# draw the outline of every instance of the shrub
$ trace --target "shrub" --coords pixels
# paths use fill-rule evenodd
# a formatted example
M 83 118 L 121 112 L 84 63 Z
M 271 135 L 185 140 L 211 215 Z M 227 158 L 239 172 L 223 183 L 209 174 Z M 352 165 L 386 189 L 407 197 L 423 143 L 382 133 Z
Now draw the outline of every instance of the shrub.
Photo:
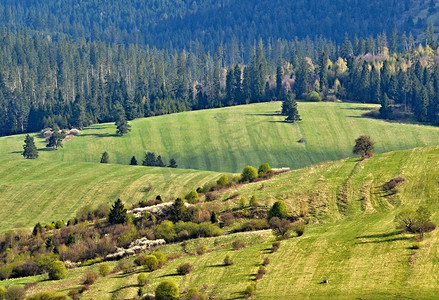
M 242 249 L 246 247 L 246 244 L 240 240 L 238 239 L 236 240 L 234 240 L 232 244 L 234 250 L 238 250 Z
M 84 283 L 86 285 L 90 285 L 94 284 L 98 277 L 98 274 L 95 272 L 90 270 L 85 273 L 83 284 Z
M 254 283 L 249 285 L 248 285 L 246 289 L 244 294 L 245 294 L 246 297 L 250 297 L 254 295 L 255 293 L 255 285 Z
M 246 166 L 243 170 L 241 176 L 241 181 L 244 182 L 251 182 L 258 178 L 258 170 L 255 168 L 251 166 Z
M 0 280 L 4 280 L 9 278 L 10 277 L 12 273 L 13 267 L 11 264 L 6 264 L 0 267 Z
M 252 231 L 261 230 L 269 228 L 269 225 L 266 219 L 250 219 L 250 220 L 246 222 L 241 225 L 239 231 Z
M 272 251 L 273 253 L 277 251 L 280 247 L 280 243 L 278 240 L 277 242 L 273 242 L 272 245 Z
M 269 257 L 265 257 L 262 264 L 263 266 L 267 266 L 270 262 L 270 261 Z
M 199 196 L 197 191 L 196 190 L 192 190 L 190 193 L 185 196 L 185 200 L 186 199 L 188 203 L 195 203 L 199 201 Z
M 168 242 L 169 242 L 173 241 L 176 236 L 174 225 L 171 221 L 165 219 L 162 223 L 157 226 L 154 232 L 156 238 L 159 239 L 164 239 Z
M 284 201 L 280 200 L 279 200 L 275 202 L 268 213 L 268 220 L 269 220 L 274 217 L 279 217 L 277 218 L 283 219 L 288 217 L 288 212 L 287 207 Z
M 140 273 L 137 277 L 137 282 L 139 286 L 144 286 L 146 285 L 148 281 L 146 273 L 142 273 L 144 272 Z
M 107 216 L 109 216 L 108 215 L 110 211 L 110 206 L 106 203 L 101 203 L 94 212 L 95 217 L 99 218 L 103 218 Z
M 93 258 L 95 259 L 90 259 L 84 262 L 80 265 L 81 267 L 94 265 L 95 264 L 102 262 L 102 259 L 100 258 Z
M 279 237 L 284 238 L 288 237 L 288 232 L 292 226 L 290 222 L 289 221 L 285 219 L 281 219 L 277 217 L 273 217 L 270 221 L 270 227 L 273 231 L 274 234 Z
M 179 299 L 180 292 L 178 287 L 174 280 L 170 279 L 169 280 L 165 280 L 160 283 L 157 287 L 155 291 L 155 300 L 175 300 Z
M 221 216 L 221 220 L 222 220 L 224 226 L 229 226 L 233 224 L 235 220 L 235 218 L 233 214 L 229 212 L 226 213 L 225 213 Z
M 263 275 L 267 274 L 266 273 L 266 270 L 264 266 L 260 266 L 255 277 L 256 279 L 257 280 L 262 279 Z
M 64 294 L 59 292 L 49 291 L 42 291 L 44 292 L 39 292 L 28 297 L 27 299 L 30 300 L 64 300 L 68 299 L 67 295 Z
M 194 268 L 192 264 L 188 263 L 181 263 L 177 268 L 177 273 L 180 275 L 184 275 L 188 274 L 192 272 Z
M 421 246 L 420 242 L 413 242 L 411 249 L 416 250 L 421 248 Z
M 58 229 L 63 228 L 61 227 L 65 226 L 65 224 L 63 220 L 57 220 L 55 223 L 55 228 Z
M 401 177 L 402 176 L 398 176 L 391 179 L 383 185 L 383 190 L 386 191 L 396 191 L 394 190 L 400 183 L 405 181 L 405 178 Z
M 153 255 L 149 255 L 145 256 L 143 261 L 143 265 L 148 271 L 152 271 L 156 269 L 159 263 L 157 257 Z
M 240 202 L 239 203 L 241 208 L 244 208 L 246 205 L 246 198 L 245 197 L 241 197 L 240 200 Z
M 217 200 L 219 196 L 218 195 L 216 192 L 208 192 L 207 194 L 206 192 L 205 201 L 208 202 L 209 202 Z
M 306 226 L 305 222 L 297 222 L 292 225 L 292 230 L 296 232 L 297 236 L 302 236 L 304 234 L 306 227 Z
M 206 253 L 208 248 L 207 247 L 206 245 L 201 244 L 199 245 L 198 245 L 196 249 L 196 253 L 199 255 L 205 254 Z
M 0 300 L 5 300 L 7 292 L 5 287 L 1 286 L 0 287 Z
M 321 101 L 321 97 L 318 92 L 314 91 L 310 92 L 307 96 L 307 100 L 310 101 L 319 102 Z
M 272 170 L 269 164 L 267 163 L 265 163 L 261 165 L 258 170 L 258 176 L 261 178 L 265 176 L 268 172 Z
M 57 261 L 53 262 L 49 270 L 48 276 L 49 274 L 49 279 L 54 280 L 56 280 L 65 279 L 67 275 L 67 270 L 63 262 L 61 261 Z
M 11 300 L 21 300 L 25 298 L 25 295 L 26 293 L 24 288 L 16 286 L 12 286 L 8 288 L 6 294 L 6 299 Z
M 229 177 L 225 174 L 223 174 L 217 181 L 217 185 L 218 185 L 222 187 L 227 187 L 229 183 Z
M 140 254 L 135 258 L 134 263 L 138 266 L 142 266 L 143 264 L 144 258 L 147 256 L 144 254 Z
M 226 257 L 224 259 L 224 264 L 225 266 L 229 266 L 233 264 L 233 262 L 230 256 L 231 255 L 226 255 Z
M 249 205 L 253 207 L 257 207 L 258 205 L 258 200 L 256 196 L 257 195 L 252 195 L 252 196 L 249 202 Z
M 117 268 L 123 272 L 124 273 L 129 273 L 131 271 L 131 267 L 127 261 L 121 261 L 123 260 L 119 261 L 118 266 Z
M 102 263 L 99 267 L 99 274 L 104 277 L 108 275 L 110 272 L 110 266 L 109 264 L 105 262 L 106 263 Z
M 159 251 L 155 251 L 150 254 L 154 255 L 157 259 L 158 261 L 158 265 L 160 266 L 163 266 L 167 261 L 167 257 L 163 252 Z
M 201 299 L 201 296 L 198 289 L 196 288 L 191 288 L 190 290 L 189 288 L 188 294 L 187 292 L 186 299 L 189 300 L 196 300 Z

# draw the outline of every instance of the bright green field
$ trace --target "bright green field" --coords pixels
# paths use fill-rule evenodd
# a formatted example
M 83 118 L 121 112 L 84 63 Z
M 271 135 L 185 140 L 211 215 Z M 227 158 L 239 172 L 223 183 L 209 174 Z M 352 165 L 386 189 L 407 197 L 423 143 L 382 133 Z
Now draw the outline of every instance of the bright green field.
M 39 159 L 35 160 L 22 160 L 0 160 L 0 231 L 13 228 L 16 224 L 27 227 L 32 226 L 37 222 L 50 222 L 61 218 L 65 220 L 75 215 L 77 209 L 87 204 L 96 207 L 101 203 L 112 203 L 119 198 L 125 203 L 129 205 L 142 200 L 155 198 L 159 194 L 166 200 L 175 199 L 175 197 L 184 195 L 197 186 L 202 185 L 219 177 L 218 173 L 203 171 L 163 168 L 154 168 L 139 166 L 125 166 L 114 164 L 75 163 L 51 161 Z M 151 187 L 150 191 L 146 190 Z
M 166 164 L 172 156 L 181 168 L 228 172 L 239 172 L 248 164 L 256 166 L 268 161 L 272 167 L 283 167 L 298 168 L 325 161 L 351 157 L 354 139 L 363 134 L 370 135 L 376 144 L 376 152 L 379 153 L 422 146 L 439 144 L 439 128 L 435 127 L 394 123 L 361 117 L 363 113 L 376 106 L 353 103 L 299 103 L 299 110 L 303 120 L 296 125 L 283 122 L 284 117 L 277 113 L 281 108 L 280 102 L 264 103 L 208 110 L 188 112 L 135 120 L 131 122 L 132 130 L 128 135 L 121 137 L 114 136 L 116 130 L 114 124 L 99 124 L 87 128 L 77 137 L 66 143 L 63 149 L 56 151 L 40 151 L 41 160 L 60 160 L 68 162 L 98 162 L 102 153 L 108 150 L 111 162 L 128 164 L 134 154 L 140 163 L 146 151 L 151 151 L 162 156 Z M 23 136 L 0 138 L 0 155 L 19 158 L 21 149 Z M 296 142 L 303 137 L 307 143 Z M 42 142 L 39 147 L 45 147 Z
M 413 235 L 400 233 L 395 230 L 393 220 L 396 213 L 404 208 L 416 208 L 421 204 L 427 206 L 433 214 L 433 220 L 439 225 L 439 197 L 439 147 L 435 146 L 376 155 L 365 161 L 350 159 L 318 165 L 277 176 L 268 181 L 246 185 L 228 193 L 238 193 L 242 196 L 257 195 L 261 203 L 269 203 L 275 199 L 285 199 L 293 212 L 299 209 L 299 203 L 305 201 L 308 207 L 307 216 L 315 220 L 335 220 L 309 226 L 304 236 L 283 241 L 280 250 L 272 255 L 268 250 L 273 240 L 269 232 L 240 234 L 233 236 L 194 240 L 185 243 L 162 246 L 162 250 L 169 254 L 193 252 L 197 243 L 206 244 L 213 251 L 201 256 L 186 256 L 170 262 L 163 268 L 149 274 L 150 283 L 145 290 L 151 293 L 161 280 L 171 278 L 177 282 L 181 290 L 205 286 L 207 295 L 214 294 L 219 299 L 241 299 L 247 285 L 252 282 L 259 265 L 266 255 L 270 258 L 267 273 L 257 284 L 256 299 L 439 299 L 439 255 L 438 230 L 426 234 L 419 250 L 410 249 L 414 240 Z M 142 270 L 138 269 L 134 273 L 126 275 L 118 274 L 99 279 L 84 296 L 84 299 L 108 299 L 115 293 L 120 291 L 125 299 L 134 297 L 137 291 L 135 284 L 137 274 Z M 68 279 L 60 282 L 43 282 L 34 289 L 56 288 L 65 290 L 81 281 L 82 273 L 76 269 L 71 271 Z M 386 196 L 381 189 L 382 184 L 399 174 L 406 179 L 395 196 Z M 195 268 L 194 272 L 186 276 L 176 275 L 176 267 L 183 262 L 191 262 Z M 337 205 L 340 188 L 345 190 L 348 207 L 347 212 L 340 212 Z M 231 249 L 231 241 L 238 237 L 250 246 L 236 252 Z M 228 267 L 221 266 L 225 254 L 231 254 L 235 264 Z M 236 206 L 233 200 L 221 200 L 216 205 Z M 21 284 L 20 279 L 3 283 Z M 325 279 L 330 281 L 326 284 L 318 284 Z

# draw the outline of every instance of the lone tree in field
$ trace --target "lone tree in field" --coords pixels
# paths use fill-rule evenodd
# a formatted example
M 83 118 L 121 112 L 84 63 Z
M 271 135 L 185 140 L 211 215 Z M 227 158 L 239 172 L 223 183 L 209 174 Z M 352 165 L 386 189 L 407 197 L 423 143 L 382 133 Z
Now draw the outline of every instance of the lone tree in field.
M 353 148 L 353 153 L 361 155 L 361 159 L 365 160 L 363 159 L 369 158 L 373 156 L 374 144 L 374 143 L 370 138 L 370 136 L 359 136 L 355 141 L 355 145 Z
M 34 138 L 27 134 L 25 138 L 23 148 L 24 150 L 22 154 L 26 159 L 34 159 L 38 158 L 38 151 L 35 145 Z
M 125 222 L 127 214 L 127 210 L 120 199 L 118 199 L 113 205 L 109 213 L 108 220 L 110 224 L 122 224 Z
M 131 159 L 130 164 L 131 165 L 138 165 L 137 159 L 136 159 L 134 155 Z
M 109 163 L 109 155 L 106 151 L 102 154 L 101 158 L 100 163 Z
M 401 229 L 413 233 L 418 233 L 421 240 L 425 232 L 429 232 L 435 229 L 436 227 L 435 223 L 431 222 L 430 217 L 431 219 L 431 213 L 424 207 L 420 206 L 416 211 L 412 209 L 406 209 L 402 211 L 396 215 L 394 221 L 397 229 Z
M 301 120 L 298 110 L 297 105 L 297 103 L 293 94 L 289 93 L 286 97 L 282 104 L 282 114 L 288 117 L 284 120 L 288 122 L 294 123 Z
M 122 106 L 120 105 L 118 105 L 116 115 L 116 120 L 115 124 L 117 128 L 116 134 L 120 136 L 122 136 L 130 131 L 131 131 L 130 126 L 127 121 L 125 112 Z
M 48 144 L 47 143 L 46 147 L 53 147 L 56 151 L 58 148 L 62 148 L 63 146 L 62 142 L 66 136 L 64 132 L 62 131 L 56 130 L 55 129 L 53 133 L 49 139 Z
M 176 162 L 174 158 L 171 158 L 169 164 L 169 166 L 167 167 L 172 168 L 176 168 L 178 167 Z

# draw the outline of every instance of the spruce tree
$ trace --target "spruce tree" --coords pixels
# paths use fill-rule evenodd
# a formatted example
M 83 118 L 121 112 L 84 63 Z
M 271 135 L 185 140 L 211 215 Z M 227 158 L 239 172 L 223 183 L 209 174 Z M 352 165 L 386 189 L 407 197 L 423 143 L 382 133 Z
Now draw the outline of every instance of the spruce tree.
M 135 156 L 132 156 L 130 163 L 130 165 L 138 165 L 137 158 L 136 160 Z
M 176 162 L 174 158 L 171 158 L 169 164 L 168 168 L 169 167 L 172 168 L 176 168 L 178 167 Z
M 125 222 L 127 214 L 127 210 L 124 205 L 120 199 L 118 199 L 112 206 L 109 213 L 108 220 L 110 224 L 122 224 Z
M 117 127 L 116 135 L 122 136 L 132 130 L 129 128 L 131 127 L 128 123 L 126 117 L 125 112 L 122 106 L 118 105 L 116 115 L 116 120 L 115 124 Z
M 100 161 L 100 163 L 108 163 L 109 161 L 109 154 L 105 151 L 102 155 Z
M 165 167 L 165 165 L 163 161 L 162 160 L 161 156 L 159 154 L 157 157 L 156 166 L 161 167 Z
M 282 107 L 282 114 L 287 116 L 286 120 L 285 121 L 293 123 L 301 120 L 300 116 L 298 112 L 297 103 L 292 93 L 289 93 L 284 101 L 283 100 Z
M 155 153 L 153 152 L 147 152 L 145 155 L 145 157 L 142 163 L 143 166 L 156 166 L 158 165 Z
M 34 159 L 38 158 L 38 151 L 35 145 L 34 138 L 27 134 L 25 138 L 23 148 L 24 150 L 22 154 L 26 159 Z

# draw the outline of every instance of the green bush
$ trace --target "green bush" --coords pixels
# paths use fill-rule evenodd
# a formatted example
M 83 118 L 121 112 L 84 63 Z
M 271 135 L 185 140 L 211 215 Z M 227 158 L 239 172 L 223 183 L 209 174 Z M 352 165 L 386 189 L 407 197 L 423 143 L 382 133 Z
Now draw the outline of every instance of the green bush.
M 167 257 L 163 252 L 159 251 L 155 251 L 150 254 L 153 255 L 157 258 L 158 262 L 159 267 L 160 266 L 163 266 L 167 261 Z
M 229 185 L 229 181 L 230 181 L 228 176 L 225 174 L 223 174 L 217 181 L 217 185 L 224 187 L 227 187 Z
M 11 275 L 12 274 L 13 266 L 12 264 L 6 264 L 0 267 L 0 280 L 4 280 L 8 279 Z
M 292 230 L 296 232 L 297 236 L 302 236 L 304 234 L 306 227 L 306 226 L 305 222 L 297 222 L 292 225 Z
M 261 178 L 265 176 L 268 172 L 272 170 L 269 164 L 267 163 L 262 164 L 259 168 L 258 171 L 259 178 L 260 176 Z
M 105 262 L 106 263 L 102 263 L 99 267 L 99 274 L 104 277 L 108 275 L 110 272 L 110 266 L 109 264 Z
M 152 271 L 156 269 L 159 263 L 157 257 L 153 255 L 149 255 L 145 256 L 143 261 L 143 265 L 148 271 Z
M 121 260 L 118 263 L 117 269 L 118 268 L 120 270 L 124 273 L 125 273 L 125 274 L 130 272 L 132 268 L 131 268 L 130 264 L 127 261 Z
M 251 199 L 250 197 L 249 205 L 253 207 L 259 206 L 258 205 L 258 200 L 256 196 L 257 195 L 252 195 Z
M 86 285 L 90 285 L 94 284 L 98 277 L 98 274 L 95 272 L 90 270 L 85 273 L 83 284 L 84 283 Z
M 80 265 L 81 267 L 94 265 L 95 264 L 103 262 L 101 258 L 96 258 L 94 259 L 90 259 L 84 262 Z
M 67 295 L 66 295 L 62 293 L 51 291 L 42 291 L 44 292 L 39 292 L 32 295 L 27 298 L 29 300 L 64 300 L 68 299 Z
M 194 268 L 192 264 L 188 263 L 181 263 L 177 268 L 177 273 L 180 275 L 186 275 L 192 272 Z
M 55 228 L 58 229 L 63 228 L 61 227 L 65 226 L 65 224 L 63 220 L 57 220 L 55 223 Z
M 205 245 L 201 244 L 197 246 L 196 253 L 199 255 L 205 254 L 207 251 L 208 247 Z
M 254 284 L 250 284 L 249 287 L 248 285 L 245 291 L 245 295 L 246 297 L 250 297 L 254 295 L 255 293 L 255 286 Z
M 246 206 L 246 199 L 245 197 L 241 197 L 239 203 L 241 208 L 247 207 Z
M 188 203 L 197 203 L 199 200 L 199 196 L 197 191 L 196 190 L 192 190 L 192 191 L 188 193 L 185 197 L 185 199 L 186 199 Z
M 176 233 L 173 222 L 172 222 L 168 220 L 164 220 L 162 223 L 157 226 L 154 232 L 155 237 L 158 239 L 164 239 L 168 242 L 172 242 L 175 238 L 176 237 Z
M 284 201 L 282 200 L 277 200 L 273 205 L 268 214 L 268 220 L 269 220 L 274 217 L 278 217 L 279 219 L 283 219 L 288 217 L 288 210 L 286 205 Z
M 1 286 L 0 287 L 0 300 L 5 300 L 6 298 L 6 296 L 7 292 L 5 287 Z
M 313 91 L 307 95 L 307 100 L 309 101 L 320 102 L 322 100 L 321 97 L 318 92 L 314 91 Z
M 179 289 L 175 281 L 171 279 L 167 280 L 165 280 L 160 283 L 157 287 L 155 291 L 155 300 L 175 300 L 179 299 L 179 295 L 180 295 Z
M 57 261 L 53 262 L 49 270 L 48 276 L 49 274 L 49 279 L 53 280 L 57 280 L 64 279 L 67 277 L 67 270 L 63 262 L 61 261 Z
M 247 245 L 239 239 L 237 239 L 233 241 L 232 246 L 234 250 L 239 250 L 245 248 Z
M 146 285 L 148 280 L 147 278 L 147 274 L 146 274 L 142 272 L 143 273 L 140 273 L 137 277 L 137 282 L 139 286 L 144 286 Z
M 246 166 L 243 170 L 241 176 L 241 181 L 244 182 L 251 182 L 258 178 L 258 170 L 255 168 L 251 166 Z
M 224 259 L 224 265 L 229 266 L 233 264 L 233 262 L 230 256 L 231 255 L 226 255 L 226 257 Z

